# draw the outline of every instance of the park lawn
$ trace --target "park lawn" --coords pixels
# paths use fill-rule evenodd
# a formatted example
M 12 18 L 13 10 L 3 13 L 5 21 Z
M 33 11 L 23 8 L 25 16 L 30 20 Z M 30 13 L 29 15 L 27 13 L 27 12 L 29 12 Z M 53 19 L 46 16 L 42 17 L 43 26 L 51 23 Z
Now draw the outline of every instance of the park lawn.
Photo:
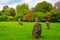
M 49 29 L 51 30 L 47 30 L 46 28 L 46 24 L 45 23 L 41 23 L 42 25 L 42 37 L 38 39 L 36 39 L 32 38 L 32 32 L 34 24 L 34 22 L 23 22 L 23 26 L 18 24 L 18 22 L 0 22 L 0 40 L 60 40 L 60 23 L 50 23 L 51 28 Z M 2 27 L 1 28 L 1 26 L 2 26 Z

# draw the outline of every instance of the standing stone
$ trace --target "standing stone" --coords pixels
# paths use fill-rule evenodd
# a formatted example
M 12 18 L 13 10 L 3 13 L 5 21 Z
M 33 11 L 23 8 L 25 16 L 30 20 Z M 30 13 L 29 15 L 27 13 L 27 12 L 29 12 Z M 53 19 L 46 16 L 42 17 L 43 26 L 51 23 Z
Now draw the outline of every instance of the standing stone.
M 49 21 L 46 21 L 46 25 L 47 29 L 50 29 L 50 26 Z
M 18 21 L 20 25 L 23 25 L 22 21 L 19 19 Z
M 37 17 L 35 20 L 35 23 L 32 34 L 33 38 L 37 38 L 41 37 L 42 28 L 41 24 L 39 24 Z

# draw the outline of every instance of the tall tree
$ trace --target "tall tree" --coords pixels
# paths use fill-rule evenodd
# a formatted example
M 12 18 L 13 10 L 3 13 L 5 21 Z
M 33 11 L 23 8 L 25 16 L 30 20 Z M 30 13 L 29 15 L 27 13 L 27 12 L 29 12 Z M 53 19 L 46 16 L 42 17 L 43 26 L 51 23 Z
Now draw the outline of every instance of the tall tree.
M 7 6 L 3 6 L 3 10 L 1 12 L 5 14 L 6 15 L 7 15 L 11 12 L 9 12 L 9 7 Z
M 40 12 L 48 12 L 53 8 L 51 4 L 45 1 L 38 3 L 33 10 L 33 11 L 37 12 L 35 11 Z
M 11 16 L 15 16 L 16 14 L 15 9 L 13 8 L 11 8 L 9 9 L 10 13 L 9 15 Z
M 25 14 L 29 12 L 29 8 L 28 4 L 24 4 L 26 3 L 19 5 L 16 6 L 17 13 L 21 13 Z
M 3 10 L 8 10 L 10 8 L 7 6 L 3 6 Z

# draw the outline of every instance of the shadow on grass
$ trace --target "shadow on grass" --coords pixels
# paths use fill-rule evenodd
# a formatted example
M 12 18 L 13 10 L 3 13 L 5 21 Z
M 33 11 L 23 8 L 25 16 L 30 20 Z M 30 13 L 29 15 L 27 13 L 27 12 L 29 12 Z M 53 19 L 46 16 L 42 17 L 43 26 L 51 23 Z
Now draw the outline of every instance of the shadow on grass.
M 32 38 L 32 40 L 40 40 L 48 38 L 47 35 L 45 36 L 41 36 L 40 38 L 36 39 L 37 38 Z

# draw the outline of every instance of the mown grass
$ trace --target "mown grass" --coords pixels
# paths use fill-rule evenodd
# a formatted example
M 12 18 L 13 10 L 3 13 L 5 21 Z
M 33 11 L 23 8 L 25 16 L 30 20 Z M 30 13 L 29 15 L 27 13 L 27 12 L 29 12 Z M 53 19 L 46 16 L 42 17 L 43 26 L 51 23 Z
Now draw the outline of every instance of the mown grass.
M 34 24 L 34 22 L 23 22 L 23 26 L 19 25 L 18 22 L 0 22 L 0 40 L 60 40 L 60 23 L 50 23 L 50 30 L 47 30 L 46 28 L 46 24 L 45 23 L 41 23 L 42 25 L 42 37 L 38 39 L 36 39 L 32 38 L 32 32 Z

